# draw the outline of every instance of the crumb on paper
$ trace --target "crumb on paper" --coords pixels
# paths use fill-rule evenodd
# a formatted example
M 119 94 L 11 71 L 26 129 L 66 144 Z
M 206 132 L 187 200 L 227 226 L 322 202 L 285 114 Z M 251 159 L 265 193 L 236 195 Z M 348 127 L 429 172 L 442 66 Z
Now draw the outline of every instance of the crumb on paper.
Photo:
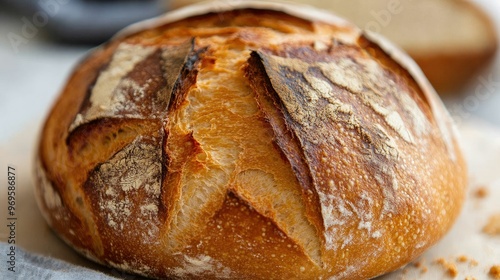
M 467 280 L 478 280 L 476 278 L 471 276 L 468 276 L 464 279 Z
M 448 275 L 451 277 L 455 277 L 458 275 L 458 271 L 456 265 L 453 263 L 447 262 L 445 259 L 441 258 L 440 258 L 435 261 L 435 262 L 443 267 Z
M 500 265 L 495 265 L 490 268 L 489 273 L 490 277 L 492 277 L 494 279 L 500 279 Z
M 483 228 L 483 232 L 489 235 L 500 235 L 500 214 L 495 214 L 490 217 L 487 223 Z
M 457 257 L 456 260 L 459 263 L 467 263 L 468 261 L 469 267 L 474 267 L 478 266 L 478 262 L 474 259 L 465 255 L 461 255 Z M 471 278 L 475 279 L 474 277 Z
M 488 196 L 489 192 L 488 188 L 484 186 L 480 186 L 474 191 L 474 195 L 476 198 L 480 198 L 480 199 L 484 198 Z
M 426 273 L 428 270 L 427 266 L 423 263 L 425 263 L 425 260 L 423 259 L 421 260 L 420 260 L 413 262 L 413 265 L 414 267 L 419 269 L 421 273 Z

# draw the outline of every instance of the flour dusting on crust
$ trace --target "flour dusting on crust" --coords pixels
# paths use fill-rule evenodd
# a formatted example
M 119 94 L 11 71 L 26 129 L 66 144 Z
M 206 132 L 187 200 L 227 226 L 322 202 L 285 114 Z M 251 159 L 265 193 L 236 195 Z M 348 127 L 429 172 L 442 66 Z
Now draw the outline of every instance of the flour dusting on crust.
M 219 278 L 226 279 L 231 279 L 231 270 L 209 256 L 205 255 L 199 255 L 195 257 L 191 257 L 187 255 L 184 255 L 184 259 L 181 266 L 173 268 L 172 272 L 174 276 L 181 277 L 192 277 L 206 275 L 215 275 Z
M 95 190 L 98 194 L 98 206 L 108 226 L 119 232 L 123 232 L 127 230 L 127 221 L 131 220 L 140 220 L 144 225 L 145 230 L 142 238 L 151 242 L 157 235 L 159 230 L 157 225 L 161 180 L 161 153 L 160 144 L 157 139 L 144 136 L 139 136 L 134 141 L 96 169 L 89 180 L 94 186 L 98 185 L 104 188 Z
M 76 115 L 75 119 L 70 127 L 70 131 L 83 124 L 102 117 L 111 117 L 116 116 L 116 113 L 125 109 L 128 111 L 134 110 L 129 106 L 134 106 L 135 103 L 128 100 L 128 95 L 125 95 L 125 88 L 131 87 L 135 93 L 132 95 L 139 99 L 144 96 L 144 88 L 131 80 L 125 79 L 126 75 L 133 70 L 136 65 L 154 52 L 157 48 L 121 43 L 118 47 L 109 65 L 99 76 L 92 90 L 89 101 L 90 105 L 87 110 Z M 127 117 L 137 117 L 134 114 Z
M 42 189 L 44 201 L 46 206 L 51 210 L 57 209 L 62 206 L 62 201 L 60 196 L 55 190 L 53 186 L 50 182 L 46 177 L 44 172 L 40 172 L 41 174 L 40 176 Z

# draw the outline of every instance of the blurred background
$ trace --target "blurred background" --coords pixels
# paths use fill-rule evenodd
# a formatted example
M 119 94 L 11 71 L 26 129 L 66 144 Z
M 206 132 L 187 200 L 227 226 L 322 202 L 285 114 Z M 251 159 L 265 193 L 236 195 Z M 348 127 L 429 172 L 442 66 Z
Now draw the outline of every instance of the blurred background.
M 297 0 L 297 1 L 329 10 L 349 19 L 365 30 L 381 33 L 406 51 L 415 59 L 444 100 L 451 113 L 459 124 L 470 119 L 480 119 L 500 127 L 500 62 L 497 54 L 500 25 L 500 1 L 496 0 L 334 0 Z M 38 124 L 45 115 L 75 64 L 92 48 L 105 41 L 125 26 L 198 1 L 191 0 L 0 0 L 0 114 L 2 118 L 0 143 L 4 142 L 24 127 L 31 124 Z

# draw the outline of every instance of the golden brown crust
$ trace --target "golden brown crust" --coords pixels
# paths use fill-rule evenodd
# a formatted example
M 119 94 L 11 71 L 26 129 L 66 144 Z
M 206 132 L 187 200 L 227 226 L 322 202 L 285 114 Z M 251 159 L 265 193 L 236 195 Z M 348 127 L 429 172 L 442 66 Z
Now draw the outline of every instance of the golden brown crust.
M 154 277 L 217 279 L 312 279 L 330 277 L 345 279 L 370 278 L 395 269 L 415 258 L 447 231 L 461 208 L 466 177 L 464 163 L 446 118 L 434 94 L 408 71 L 355 29 L 334 18 L 326 23 L 267 9 L 248 8 L 199 15 L 122 35 L 93 53 L 77 68 L 50 114 L 42 133 L 37 166 L 37 195 L 42 212 L 55 231 L 74 248 L 96 261 L 128 271 Z

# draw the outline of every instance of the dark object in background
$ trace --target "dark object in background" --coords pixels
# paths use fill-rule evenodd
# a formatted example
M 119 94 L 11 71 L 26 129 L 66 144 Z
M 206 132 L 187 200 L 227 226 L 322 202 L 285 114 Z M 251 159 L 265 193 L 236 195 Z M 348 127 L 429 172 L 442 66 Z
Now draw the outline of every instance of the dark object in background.
M 32 22 L 37 22 L 44 23 L 42 28 L 52 39 L 66 43 L 97 44 L 105 41 L 123 28 L 131 24 L 142 20 L 160 15 L 166 11 L 166 5 L 167 1 L 163 0 L 0 0 L 1 4 L 5 4 Z

